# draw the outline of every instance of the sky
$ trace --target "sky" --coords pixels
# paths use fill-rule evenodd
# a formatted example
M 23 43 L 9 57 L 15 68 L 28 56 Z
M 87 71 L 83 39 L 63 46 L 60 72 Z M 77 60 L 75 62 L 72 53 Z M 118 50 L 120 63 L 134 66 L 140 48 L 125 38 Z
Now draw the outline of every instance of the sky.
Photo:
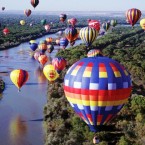
M 35 11 L 125 11 L 128 9 L 133 8 L 137 8 L 141 10 L 141 11 L 145 11 L 145 0 L 39 0 L 39 4 L 35 9 Z M 31 5 L 30 0 L 0 0 L 0 5 L 1 7 L 4 6 L 6 7 L 6 10 L 20 10 L 29 9 L 34 10 L 34 9 Z

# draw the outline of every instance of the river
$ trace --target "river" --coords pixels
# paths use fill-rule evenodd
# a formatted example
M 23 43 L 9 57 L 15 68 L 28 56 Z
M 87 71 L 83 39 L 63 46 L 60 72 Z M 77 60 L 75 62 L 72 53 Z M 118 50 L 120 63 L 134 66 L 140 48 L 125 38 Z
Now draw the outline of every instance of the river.
M 29 55 L 30 52 L 29 43 L 27 42 L 7 50 L 0 51 L 0 73 L 0 78 L 2 78 L 6 84 L 6 89 L 0 97 L 0 145 L 44 145 L 44 129 L 42 124 L 43 114 L 43 110 L 44 106 L 47 102 L 47 87 L 48 82 L 42 72 L 42 68 L 36 60 Z M 11 81 L 9 76 L 11 71 L 15 69 L 20 69 L 20 68 L 28 71 L 29 75 L 29 79 L 26 84 L 22 87 L 20 93 Z M 53 38 L 58 37 L 54 34 L 50 34 L 37 39 L 35 40 L 38 42 L 47 38 L 45 37 L 51 37 Z M 53 58 L 57 52 L 59 47 L 55 47 L 54 51 L 49 56 Z M 81 44 L 81 40 L 77 40 L 75 45 Z

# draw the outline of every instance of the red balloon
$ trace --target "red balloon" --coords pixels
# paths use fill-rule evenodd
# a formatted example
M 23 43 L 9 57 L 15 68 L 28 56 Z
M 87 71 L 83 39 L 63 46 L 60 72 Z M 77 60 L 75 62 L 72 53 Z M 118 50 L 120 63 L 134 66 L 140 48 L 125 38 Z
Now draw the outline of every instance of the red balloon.
M 8 28 L 4 28 L 6 29 L 3 29 L 3 34 L 6 35 L 10 33 L 10 32 Z
M 93 28 L 98 31 L 100 30 L 100 22 L 96 20 L 90 20 L 88 23 L 89 27 Z

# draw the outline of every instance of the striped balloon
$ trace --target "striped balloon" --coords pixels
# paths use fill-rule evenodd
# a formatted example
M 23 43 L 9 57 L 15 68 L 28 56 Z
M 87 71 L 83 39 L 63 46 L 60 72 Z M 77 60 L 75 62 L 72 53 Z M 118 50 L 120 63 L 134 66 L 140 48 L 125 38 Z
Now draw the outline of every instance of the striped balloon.
M 96 132 L 98 131 L 99 126 L 103 125 L 107 123 L 113 118 L 116 116 L 116 115 L 127 101 L 131 93 L 132 86 L 131 85 L 131 79 L 129 74 L 123 66 L 121 65 L 116 61 L 107 57 L 91 57 L 87 58 L 84 58 L 80 60 L 71 66 L 67 72 L 64 79 L 64 89 L 65 95 L 70 104 L 73 108 L 77 115 L 78 114 L 89 126 L 91 131 Z
M 31 0 L 31 4 L 34 8 L 39 4 L 39 0 Z
M 85 27 L 81 29 L 79 33 L 80 38 L 85 42 L 87 46 L 90 46 L 96 38 L 98 36 L 98 32 L 93 28 L 89 27 Z
M 94 57 L 99 56 L 103 56 L 101 50 L 97 49 L 91 49 L 87 54 L 88 57 Z
M 15 69 L 17 70 L 13 70 L 10 74 L 10 77 L 11 81 L 16 85 L 14 86 L 18 87 L 19 91 L 21 87 L 28 81 L 29 75 L 27 71 L 20 69 Z
M 110 22 L 105 22 L 102 24 L 102 28 L 106 31 L 108 31 L 110 27 Z
M 69 27 L 65 29 L 65 36 L 71 44 L 73 42 L 78 38 L 78 32 L 76 28 L 72 27 Z
M 65 49 L 67 47 L 68 43 L 68 42 L 67 38 L 63 37 L 62 39 L 61 37 L 59 44 L 60 44 L 60 48 Z
M 133 8 L 126 11 L 126 18 L 129 23 L 133 26 L 134 26 L 136 22 L 140 19 L 141 15 L 141 11 L 139 9 Z
M 28 18 L 30 16 L 32 11 L 30 9 L 26 9 L 25 11 L 24 9 L 24 13 Z
M 144 18 L 140 21 L 140 25 L 145 32 L 145 18 Z
M 117 20 L 111 20 L 110 25 L 111 23 L 111 26 L 115 27 L 117 24 Z

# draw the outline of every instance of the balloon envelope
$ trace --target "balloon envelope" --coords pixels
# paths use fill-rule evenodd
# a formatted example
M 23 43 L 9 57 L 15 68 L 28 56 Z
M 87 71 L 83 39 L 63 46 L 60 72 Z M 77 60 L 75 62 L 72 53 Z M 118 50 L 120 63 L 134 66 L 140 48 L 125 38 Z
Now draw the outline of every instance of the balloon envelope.
M 140 25 L 144 31 L 145 29 L 145 18 L 144 18 L 140 21 Z
M 18 90 L 19 89 L 28 81 L 29 75 L 27 71 L 20 69 L 16 69 L 18 70 L 13 70 L 10 74 L 10 78 L 13 83 L 14 83 L 17 88 L 18 86 Z
M 99 32 L 100 28 L 100 22 L 96 20 L 90 20 L 88 23 L 89 27 L 91 27 L 95 29 Z
M 0 94 L 4 91 L 5 87 L 5 83 L 1 78 L 0 80 Z
M 31 4 L 34 8 L 39 4 L 39 0 L 31 0 Z
M 73 108 L 76 113 L 89 125 L 91 131 L 96 132 L 97 132 L 98 128 L 97 127 L 105 124 L 115 117 L 116 115 L 127 101 L 129 96 L 130 96 L 132 87 L 131 86 L 131 79 L 129 74 L 123 66 L 121 65 L 116 61 L 107 57 L 88 57 L 90 58 L 85 58 L 75 63 L 70 67 L 65 76 L 64 81 L 64 89 L 65 95 L 70 104 Z

